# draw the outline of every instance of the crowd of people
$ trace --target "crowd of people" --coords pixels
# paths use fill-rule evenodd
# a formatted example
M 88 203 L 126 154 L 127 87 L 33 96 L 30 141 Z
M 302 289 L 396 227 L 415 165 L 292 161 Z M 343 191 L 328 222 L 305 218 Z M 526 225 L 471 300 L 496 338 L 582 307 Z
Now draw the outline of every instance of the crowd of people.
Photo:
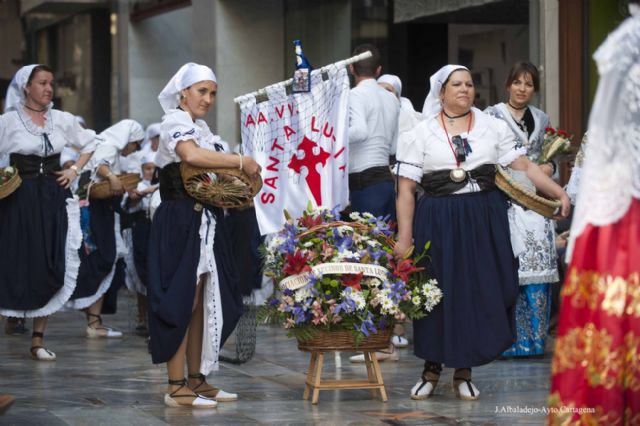
M 23 182 L 13 194 L 0 200 L 0 245 L 13 248 L 0 257 L 0 314 L 7 319 L 6 332 L 26 332 L 25 318 L 33 318 L 30 356 L 37 361 L 55 361 L 56 353 L 43 344 L 47 318 L 64 307 L 85 312 L 87 338 L 119 338 L 122 332 L 102 324 L 102 313 L 114 312 L 119 280 L 138 295 L 138 334 L 149 337 L 152 362 L 166 365 L 168 385 L 165 405 L 210 408 L 239 396 L 208 383 L 208 375 L 219 367 L 219 352 L 243 312 L 230 216 L 221 209 L 195 200 L 186 192 L 180 173 L 181 164 L 204 168 L 239 168 L 249 175 L 261 174 L 261 166 L 252 158 L 232 151 L 202 120 L 216 100 L 218 81 L 209 66 L 187 63 L 170 79 L 158 98 L 165 115 L 147 128 L 128 118 L 98 133 L 84 127 L 80 118 L 52 107 L 54 71 L 45 65 L 27 65 L 17 72 L 6 95 L 4 115 L 0 116 L 0 157 L 18 169 Z M 518 62 L 510 69 L 505 85 L 505 101 L 481 110 L 475 107 L 476 94 L 471 71 L 463 65 L 447 64 L 433 74 L 422 112 L 416 112 L 408 99 L 402 97 L 402 83 L 396 75 L 382 74 L 381 59 L 375 46 L 362 45 L 353 54 L 371 51 L 371 57 L 348 66 L 356 84 L 349 96 L 349 184 L 351 210 L 397 219 L 398 229 L 395 255 L 402 256 L 411 246 L 422 247 L 430 240 L 430 261 L 426 266 L 443 291 L 443 301 L 428 316 L 413 323 L 414 355 L 424 360 L 424 369 L 409 394 L 415 401 L 429 398 L 436 389 L 443 366 L 455 369 L 452 384 L 456 398 L 476 401 L 481 393 L 473 379 L 472 368 L 498 359 L 544 355 L 553 301 L 552 284 L 559 282 L 555 221 L 510 201 L 495 185 L 496 165 L 504 166 L 518 182 L 561 202 L 557 218 L 569 216 L 572 199 L 557 182 L 559 164 L 555 161 L 538 164 L 549 116 L 530 104 L 541 83 L 537 68 L 529 62 Z M 562 304 L 552 391 L 555 404 L 605 404 L 606 413 L 638 420 L 639 369 L 625 369 L 625 350 L 638 349 L 638 315 L 639 159 L 640 27 L 636 4 L 631 4 L 632 15 L 595 55 L 602 78 L 589 125 L 589 145 L 578 185 L 577 224 L 569 246 L 573 256 Z M 580 370 L 574 331 L 611 334 L 620 360 L 618 375 L 603 397 L 592 377 Z M 402 324 L 397 324 L 388 350 L 377 353 L 378 360 L 393 360 L 395 348 L 409 345 Z M 114 196 L 104 199 L 89 198 L 92 185 L 106 181 Z M 117 176 L 125 172 L 140 173 L 141 182 L 127 190 Z M 600 281 L 580 277 L 595 271 L 603 277 Z M 575 301 L 592 290 L 595 296 L 581 304 Z M 583 392 L 580 401 L 571 398 L 576 386 Z M 0 404 L 9 406 L 14 399 L 3 395 Z

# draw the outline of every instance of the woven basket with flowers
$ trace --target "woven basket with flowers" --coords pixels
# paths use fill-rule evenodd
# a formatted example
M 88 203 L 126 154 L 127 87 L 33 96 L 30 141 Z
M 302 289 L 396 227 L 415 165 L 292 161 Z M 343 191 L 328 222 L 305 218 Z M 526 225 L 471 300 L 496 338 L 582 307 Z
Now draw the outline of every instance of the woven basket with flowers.
M 0 169 L 0 199 L 6 198 L 14 192 L 21 184 L 22 180 L 16 167 L 8 166 Z
M 393 256 L 394 236 L 391 222 L 367 214 L 351 213 L 349 222 L 341 221 L 337 210 L 309 207 L 297 221 L 288 217 L 284 228 L 264 248 L 266 273 L 279 282 L 279 289 L 261 310 L 259 316 L 263 320 L 275 320 L 283 324 L 290 337 L 297 337 L 299 349 L 306 351 L 329 350 L 373 350 L 388 347 L 394 322 L 405 318 L 416 319 L 423 317 L 440 301 L 442 294 L 435 281 L 426 279 L 423 268 L 415 266 L 414 261 L 420 261 L 425 256 L 424 252 L 415 259 L 410 258 L 411 252 L 399 261 Z
M 181 166 L 181 175 L 185 189 L 191 196 L 200 202 L 222 208 L 240 208 L 250 205 L 262 186 L 262 180 L 260 176 L 251 177 L 242 170 L 234 168 L 219 168 L 205 169 L 191 166 L 182 161 Z

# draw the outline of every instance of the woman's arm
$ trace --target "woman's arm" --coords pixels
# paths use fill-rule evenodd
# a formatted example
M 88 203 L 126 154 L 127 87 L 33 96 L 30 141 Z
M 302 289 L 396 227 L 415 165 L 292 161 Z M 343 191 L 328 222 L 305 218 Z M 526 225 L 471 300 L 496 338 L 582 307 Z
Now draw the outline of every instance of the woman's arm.
M 515 170 L 524 171 L 529 179 L 532 181 L 536 188 L 545 194 L 559 200 L 562 204 L 560 212 L 561 216 L 567 218 L 570 212 L 570 199 L 564 190 L 540 169 L 537 165 L 533 163 L 525 156 L 520 156 L 510 163 L 510 167 Z
M 240 168 L 250 175 L 260 174 L 261 168 L 251 157 L 207 150 L 200 147 L 192 140 L 179 141 L 176 147 L 176 152 L 181 160 L 192 166 L 204 168 Z
M 396 209 L 398 224 L 398 240 L 394 248 L 394 252 L 397 258 L 401 258 L 413 243 L 413 232 L 412 228 L 415 206 L 415 195 L 417 183 L 410 179 L 400 176 L 398 186 L 398 195 L 396 201 Z

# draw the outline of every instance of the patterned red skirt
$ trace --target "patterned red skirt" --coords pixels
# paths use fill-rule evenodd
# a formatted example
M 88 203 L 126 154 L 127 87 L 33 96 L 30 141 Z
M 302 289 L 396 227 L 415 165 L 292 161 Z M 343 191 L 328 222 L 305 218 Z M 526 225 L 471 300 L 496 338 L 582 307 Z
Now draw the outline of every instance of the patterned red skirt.
M 569 271 L 561 293 L 560 319 L 552 368 L 552 384 L 549 402 L 550 414 L 547 422 L 552 425 L 640 425 L 640 201 L 635 198 L 625 216 L 616 223 L 601 227 L 588 225 L 576 242 Z

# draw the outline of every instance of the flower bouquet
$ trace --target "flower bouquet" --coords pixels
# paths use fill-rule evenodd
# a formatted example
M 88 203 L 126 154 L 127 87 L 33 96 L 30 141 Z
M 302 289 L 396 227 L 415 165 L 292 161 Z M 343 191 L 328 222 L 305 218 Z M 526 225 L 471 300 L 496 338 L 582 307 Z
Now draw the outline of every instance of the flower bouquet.
M 545 130 L 545 136 L 543 142 L 540 156 L 537 162 L 539 164 L 547 163 L 554 159 L 558 155 L 567 151 L 571 148 L 571 140 L 574 136 L 562 130 L 551 127 L 547 127 Z
M 394 233 L 390 222 L 367 213 L 351 213 L 349 222 L 341 221 L 337 211 L 324 208 L 313 209 L 310 205 L 299 219 L 294 220 L 285 212 L 287 219 L 285 226 L 264 248 L 265 272 L 279 283 L 279 289 L 261 310 L 259 316 L 262 321 L 276 320 L 289 330 L 288 336 L 297 338 L 301 348 L 319 333 L 331 332 L 333 341 L 328 345 L 337 350 L 347 349 L 337 341 L 339 334 L 350 341 L 346 346 L 364 348 L 368 341 L 379 335 L 386 341 L 378 343 L 379 347 L 387 347 L 394 321 L 407 318 L 416 319 L 424 316 L 440 301 L 442 294 L 435 280 L 424 280 L 424 269 L 416 266 L 409 251 L 400 261 L 393 257 Z M 426 249 L 416 260 L 420 261 L 425 255 Z
M 11 194 L 21 185 L 22 181 L 16 168 L 9 166 L 0 169 L 0 199 L 8 197 Z

